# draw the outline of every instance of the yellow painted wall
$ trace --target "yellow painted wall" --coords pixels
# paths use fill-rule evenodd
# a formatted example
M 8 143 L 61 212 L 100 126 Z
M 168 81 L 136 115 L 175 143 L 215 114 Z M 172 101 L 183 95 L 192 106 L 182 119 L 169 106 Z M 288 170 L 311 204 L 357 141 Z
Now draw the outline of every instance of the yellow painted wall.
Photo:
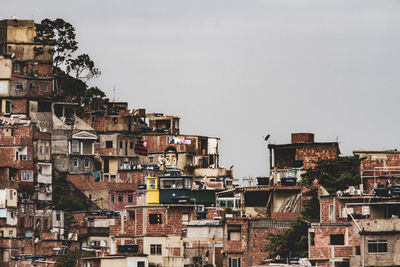
M 154 177 L 148 177 L 147 179 L 146 177 L 147 187 L 147 205 L 150 205 L 159 204 L 159 197 L 158 182 L 158 178 Z M 151 181 L 155 182 L 155 188 L 151 186 L 153 183 Z
M 1 226 L 0 231 L 3 231 L 3 237 L 8 238 L 13 237 L 11 238 L 16 238 L 17 234 L 17 229 L 14 227 L 2 227 Z M 12 233 L 10 236 L 10 231 L 12 231 Z

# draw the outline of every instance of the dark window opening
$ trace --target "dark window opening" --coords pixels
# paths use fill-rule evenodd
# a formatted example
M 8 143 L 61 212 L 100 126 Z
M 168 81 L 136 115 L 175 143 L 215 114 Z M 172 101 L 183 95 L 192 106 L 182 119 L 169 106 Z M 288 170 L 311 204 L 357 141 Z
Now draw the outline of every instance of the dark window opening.
M 149 214 L 149 223 L 152 224 L 162 224 L 162 218 L 161 216 L 163 215 L 159 214 Z
M 128 203 L 133 203 L 133 196 L 134 195 L 130 194 L 128 196 Z
M 41 101 L 39 102 L 38 103 L 38 112 L 51 112 L 51 107 L 52 103 L 50 102 Z
M 162 253 L 161 244 L 151 244 L 150 247 L 150 254 L 153 255 L 161 255 Z
M 106 148 L 112 148 L 113 146 L 113 141 L 106 141 Z
M 330 245 L 344 245 L 344 234 L 333 234 L 331 235 L 330 236 Z
M 315 245 L 315 233 L 314 232 L 310 232 L 310 245 L 313 246 Z
M 387 253 L 387 240 L 368 240 L 368 253 Z
M 118 197 L 118 202 L 123 202 L 123 194 L 119 194 Z
M 360 246 L 355 246 L 355 255 L 361 255 L 361 253 Z

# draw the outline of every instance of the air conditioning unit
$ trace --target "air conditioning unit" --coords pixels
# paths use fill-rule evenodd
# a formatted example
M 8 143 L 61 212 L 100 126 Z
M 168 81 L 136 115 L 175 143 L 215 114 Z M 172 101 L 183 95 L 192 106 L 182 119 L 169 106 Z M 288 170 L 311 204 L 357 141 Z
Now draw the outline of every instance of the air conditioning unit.
M 186 242 L 185 245 L 186 248 L 192 248 L 192 243 L 190 242 Z

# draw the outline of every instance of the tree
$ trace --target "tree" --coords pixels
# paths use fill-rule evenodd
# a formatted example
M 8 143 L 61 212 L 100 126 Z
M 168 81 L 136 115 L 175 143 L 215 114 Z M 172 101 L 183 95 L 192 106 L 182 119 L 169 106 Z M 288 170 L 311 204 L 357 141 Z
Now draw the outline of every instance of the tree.
M 303 201 L 303 204 L 302 215 L 307 221 L 314 222 L 318 222 L 320 219 L 320 205 L 318 197 L 318 188 L 316 187 L 311 187 L 308 191 L 304 193 L 304 196 L 309 197 L 309 198 Z
M 78 58 L 72 59 L 68 59 L 67 62 L 67 74 L 72 73 L 74 73 L 75 78 L 78 79 L 83 79 L 88 80 L 94 77 L 98 77 L 101 73 L 98 68 L 95 67 L 93 62 L 87 54 L 83 54 L 76 57 Z
M 95 64 L 88 54 L 84 53 L 75 57 L 74 55 L 78 48 L 78 43 L 76 40 L 75 28 L 69 23 L 59 18 L 54 20 L 46 19 L 42 20 L 41 23 L 36 25 L 37 37 L 43 44 L 43 46 L 50 44 L 54 46 L 53 53 L 54 53 L 53 62 L 54 67 L 53 72 L 56 82 L 57 91 L 62 99 L 57 100 L 75 100 L 84 97 L 88 97 L 99 96 L 104 97 L 105 93 L 97 87 L 92 87 L 88 89 L 86 82 L 92 78 L 100 76 L 101 72 L 95 65 Z M 37 47 L 35 51 L 38 54 L 43 53 L 43 48 Z
M 312 169 L 308 169 L 302 176 L 302 184 L 310 190 L 303 195 L 309 197 L 303 204 L 302 216 L 295 221 L 289 229 L 285 229 L 281 233 L 275 234 L 270 234 L 267 238 L 270 242 L 264 249 L 270 252 L 271 258 L 279 255 L 284 258 L 289 256 L 306 257 L 308 252 L 308 229 L 310 222 L 319 221 L 320 213 L 320 207 L 317 188 L 314 183 L 315 179 L 321 185 L 330 193 L 334 193 L 338 190 L 343 190 L 352 185 L 358 185 L 360 181 L 360 177 L 359 170 L 361 161 L 358 157 L 352 156 L 347 157 L 341 157 L 334 159 L 321 160 L 316 162 L 316 166 Z
M 36 26 L 37 36 L 45 43 L 50 43 L 54 45 L 54 57 L 53 62 L 55 67 L 58 67 L 64 63 L 68 60 L 72 58 L 72 54 L 78 49 L 78 43 L 75 39 L 76 35 L 75 32 L 75 28 L 69 23 L 59 18 L 55 20 L 51 20 L 46 18 L 47 19 L 42 20 L 41 23 Z
M 69 252 L 69 253 L 62 256 L 58 258 L 57 259 L 56 267 L 75 267 L 79 258 L 93 256 L 92 253 L 78 249 L 76 249 Z
M 315 168 L 309 169 L 302 175 L 302 184 L 310 188 L 312 187 L 315 180 L 321 185 L 330 193 L 334 193 L 338 190 L 344 190 L 350 186 L 354 186 L 360 184 L 360 172 L 359 174 L 361 159 L 356 156 L 348 156 L 346 157 L 340 157 L 333 159 L 319 160 L 316 164 Z
M 269 234 L 267 238 L 269 240 L 269 244 L 265 248 L 265 250 L 270 252 L 270 257 L 275 257 L 279 255 L 281 258 L 294 257 L 307 257 L 308 251 L 308 231 L 309 223 L 303 218 L 297 218 L 293 223 L 291 227 L 282 231 L 281 233 L 275 234 Z

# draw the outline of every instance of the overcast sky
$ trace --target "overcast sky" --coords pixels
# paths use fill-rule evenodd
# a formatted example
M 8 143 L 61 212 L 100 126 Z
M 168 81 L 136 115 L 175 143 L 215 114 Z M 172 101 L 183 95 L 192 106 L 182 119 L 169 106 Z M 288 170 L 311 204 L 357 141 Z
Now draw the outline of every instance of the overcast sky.
M 217 136 L 221 138 L 220 146 L 221 164 L 228 168 L 233 164 L 235 177 L 259 176 L 268 174 L 268 152 L 264 136 L 270 133 L 272 143 L 290 143 L 290 132 L 314 132 L 317 141 L 335 141 L 338 137 L 342 154 L 349 155 L 356 149 L 391 149 L 399 147 L 400 81 L 400 1 L 337 0 L 333 1 L 275 0 L 217 1 L 168 0 L 116 1 L 30 1 L 7 1 L 0 10 L 1 18 L 33 19 L 38 22 L 45 18 L 62 18 L 75 26 L 80 52 L 89 54 L 102 72 L 102 76 L 92 82 L 106 92 L 109 97 L 113 97 L 113 85 L 116 89 L 116 98 L 128 101 L 130 108 L 146 108 L 147 112 L 160 112 L 181 117 L 181 133 L 186 134 Z

